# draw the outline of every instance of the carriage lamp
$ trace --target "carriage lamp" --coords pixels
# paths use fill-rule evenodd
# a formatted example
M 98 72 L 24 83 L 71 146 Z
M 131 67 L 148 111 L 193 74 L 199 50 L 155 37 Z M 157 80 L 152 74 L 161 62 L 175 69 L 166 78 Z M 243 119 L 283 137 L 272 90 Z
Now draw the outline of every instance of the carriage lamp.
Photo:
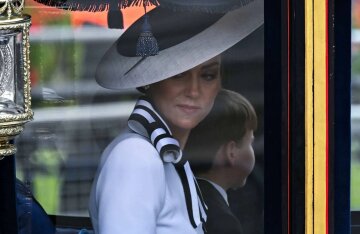
M 2 157 L 15 154 L 16 150 L 13 140 L 16 136 L 22 132 L 25 123 L 31 120 L 33 116 L 31 108 L 30 85 L 29 37 L 29 30 L 31 22 L 31 16 L 22 13 L 24 5 L 24 0 L 0 0 L 0 157 Z

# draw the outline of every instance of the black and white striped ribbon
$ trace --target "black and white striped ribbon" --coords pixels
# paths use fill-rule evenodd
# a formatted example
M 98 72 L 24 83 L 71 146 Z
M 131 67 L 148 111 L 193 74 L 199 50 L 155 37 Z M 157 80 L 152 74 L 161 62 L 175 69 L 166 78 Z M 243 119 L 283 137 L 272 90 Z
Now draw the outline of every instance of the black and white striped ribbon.
M 191 169 L 188 161 L 182 160 L 182 153 L 179 142 L 173 137 L 169 128 L 159 114 L 154 109 L 150 101 L 144 96 L 139 98 L 135 106 L 133 111 L 128 120 L 128 125 L 131 130 L 149 139 L 156 149 L 164 162 L 176 164 L 174 165 L 180 177 L 183 186 L 186 202 L 189 218 L 192 225 L 195 228 L 206 221 L 206 212 L 207 208 L 202 198 L 201 193 Z
M 141 97 L 137 102 L 133 111 L 129 118 L 128 123 L 130 129 L 147 138 L 151 140 L 152 143 L 162 158 L 163 162 L 169 162 L 176 163 L 180 161 L 182 156 L 182 151 L 181 151 L 179 142 L 173 138 L 170 130 L 159 114 L 155 111 L 150 102 L 145 97 Z
M 182 161 L 175 166 L 175 167 L 180 177 L 183 187 L 187 208 L 189 218 L 190 222 L 194 228 L 198 227 L 202 222 L 204 225 L 207 218 L 206 211 L 207 213 L 207 207 L 202 197 L 201 192 L 194 176 L 191 169 L 188 161 Z M 205 225 L 202 226 L 205 228 Z

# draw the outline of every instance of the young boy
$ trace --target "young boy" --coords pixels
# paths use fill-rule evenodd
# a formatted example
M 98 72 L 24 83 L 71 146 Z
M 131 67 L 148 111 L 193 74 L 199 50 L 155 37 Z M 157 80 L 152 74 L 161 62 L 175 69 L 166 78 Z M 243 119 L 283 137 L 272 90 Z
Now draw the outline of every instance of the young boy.
M 195 128 L 191 132 L 184 152 L 188 156 L 206 204 L 208 207 L 208 215 L 206 225 L 207 233 L 212 234 L 233 234 L 242 233 L 241 223 L 231 211 L 227 199 L 227 195 L 226 191 L 231 188 L 238 188 L 244 186 L 248 176 L 254 168 L 255 161 L 255 157 L 252 145 L 254 137 L 252 132 L 256 130 L 257 124 L 257 117 L 254 109 L 248 100 L 241 95 L 235 92 L 227 90 L 221 90 L 216 99 L 212 110 L 208 116 Z

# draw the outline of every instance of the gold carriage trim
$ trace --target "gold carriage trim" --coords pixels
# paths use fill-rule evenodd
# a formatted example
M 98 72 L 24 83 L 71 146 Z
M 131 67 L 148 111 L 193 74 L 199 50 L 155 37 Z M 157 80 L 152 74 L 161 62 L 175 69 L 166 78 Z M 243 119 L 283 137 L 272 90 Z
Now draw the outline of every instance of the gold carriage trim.
M 327 84 L 328 82 L 327 71 L 327 8 L 326 1 L 320 0 L 306 0 L 305 4 L 305 103 L 306 107 L 305 112 L 305 188 L 305 229 L 307 234 L 327 234 L 327 207 L 328 201 L 327 186 L 327 159 L 328 155 L 327 144 L 327 116 L 328 112 L 327 105 Z

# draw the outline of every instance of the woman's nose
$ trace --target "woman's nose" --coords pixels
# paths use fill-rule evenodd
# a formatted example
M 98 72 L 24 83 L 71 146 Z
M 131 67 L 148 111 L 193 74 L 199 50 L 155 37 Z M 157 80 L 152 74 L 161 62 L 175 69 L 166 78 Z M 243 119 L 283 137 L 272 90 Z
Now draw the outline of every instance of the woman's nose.
M 192 97 L 197 97 L 200 93 L 201 86 L 200 88 L 200 82 L 196 74 L 191 73 L 188 79 L 187 86 L 187 95 L 191 96 Z

